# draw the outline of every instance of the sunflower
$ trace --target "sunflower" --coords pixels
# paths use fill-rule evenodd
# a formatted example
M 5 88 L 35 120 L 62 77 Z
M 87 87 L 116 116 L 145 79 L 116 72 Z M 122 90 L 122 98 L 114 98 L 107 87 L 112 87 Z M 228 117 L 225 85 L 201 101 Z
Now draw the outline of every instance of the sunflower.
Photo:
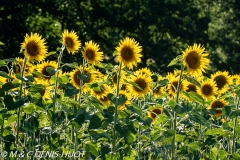
M 106 94 L 105 96 L 102 96 L 104 97 L 99 99 L 102 104 L 102 105 L 109 106 L 110 106 L 111 102 L 108 98 Z
M 1 86 L 8 82 L 8 78 L 7 78 L 0 76 L 0 86 Z
M 178 86 L 179 76 L 176 77 L 172 74 L 168 74 L 167 79 L 169 80 L 169 84 L 167 85 L 168 93 L 170 97 L 175 97 L 176 95 L 177 88 Z M 181 82 L 179 91 L 181 92 L 182 91 L 186 91 L 187 89 L 187 84 L 186 80 L 182 80 L 182 82 Z
M 228 83 L 229 85 L 231 80 L 230 76 L 229 76 L 227 71 L 222 72 L 220 71 L 216 72 L 216 73 L 211 75 L 211 79 L 215 81 L 218 89 L 218 91 L 220 94 L 226 92 L 228 88 L 227 89 Z
M 48 81 L 45 81 L 41 79 L 38 79 L 36 82 L 36 84 L 42 84 L 44 86 L 44 90 L 38 93 L 42 94 L 41 95 L 43 100 L 51 99 L 51 93 L 53 89 L 53 86 L 50 86 Z
M 209 59 L 208 59 L 205 57 L 209 55 L 203 52 L 205 52 L 205 48 L 204 48 L 200 45 L 195 44 L 192 46 L 188 46 L 188 47 L 184 53 L 183 51 L 183 63 L 187 68 L 188 73 L 193 76 L 199 76 L 203 74 L 201 73 L 206 71 L 205 70 L 209 64 L 210 63 Z
M 82 66 L 81 65 L 79 69 L 75 69 L 69 73 L 70 79 L 70 83 L 78 89 L 80 89 L 80 78 L 78 77 L 81 73 L 80 70 L 82 70 Z M 84 79 L 82 84 L 93 82 L 96 78 L 96 73 L 94 71 L 87 67 L 84 68 L 84 73 L 82 74 L 91 76 L 86 80 L 85 81 Z M 87 92 L 88 90 L 85 86 L 83 89 L 83 92 Z
M 151 78 L 152 74 L 152 73 L 150 69 L 146 67 L 141 69 L 140 69 L 136 71 L 136 74 L 142 74 L 148 76 L 150 76 Z
M 13 64 L 14 70 L 15 68 L 15 73 L 21 74 L 22 66 L 23 68 L 24 59 L 17 57 L 16 56 L 15 61 Z M 25 68 L 25 73 L 31 73 L 31 72 L 33 68 L 32 64 L 27 61 Z
M 238 85 L 240 84 L 240 75 L 238 74 L 234 74 L 236 75 L 231 75 L 231 84 Z
M 111 80 L 114 87 L 116 88 L 117 84 L 117 72 L 119 71 L 115 70 L 114 69 L 113 74 Z M 120 89 L 125 82 L 124 81 L 125 78 L 126 80 L 126 75 L 123 70 L 121 72 L 120 79 L 119 83 L 121 83 L 119 85 L 120 87 Z
M 48 66 L 50 68 L 57 69 L 58 65 L 57 62 L 53 61 L 45 61 L 41 63 L 36 66 L 36 70 L 43 75 L 41 78 L 46 79 L 48 79 L 49 80 L 53 74 L 49 74 L 49 72 L 47 70 Z
M 156 120 L 157 115 L 164 113 L 163 112 L 162 108 L 155 108 L 153 109 L 146 114 L 148 114 L 148 118 L 149 117 L 153 120 L 152 123 L 154 124 Z
M 147 93 L 150 91 L 150 86 L 152 81 L 151 77 L 149 77 L 145 75 L 137 73 L 134 73 L 137 75 L 131 75 L 130 78 L 131 79 L 133 83 L 137 84 L 135 85 L 131 84 L 128 85 L 128 89 L 127 89 L 133 97 L 142 97 Z M 136 86 L 137 85 L 138 85 L 138 87 Z
M 192 91 L 193 92 L 197 92 L 197 86 L 191 83 L 187 83 L 187 88 L 186 92 L 188 92 Z
M 24 51 L 24 55 L 28 58 L 27 59 L 31 61 L 32 60 L 41 61 L 45 59 L 47 51 L 47 47 L 45 45 L 45 39 L 42 39 L 40 35 L 36 33 L 31 33 L 31 35 L 26 34 L 24 41 L 21 46 L 21 47 Z
M 207 109 L 213 109 L 215 113 L 215 117 L 217 117 L 217 118 L 221 116 L 222 114 L 222 108 L 228 104 L 227 101 L 226 101 L 223 99 L 219 100 L 213 100 Z
M 208 80 L 203 80 L 201 83 L 201 88 L 200 86 L 197 90 L 197 93 L 202 96 L 206 99 L 208 100 L 214 98 L 214 96 L 217 92 L 217 87 L 215 82 L 211 79 L 206 79 Z
M 99 52 L 100 49 L 98 44 L 93 42 L 94 41 L 88 41 L 90 42 L 86 42 L 85 45 L 85 46 L 82 52 L 83 58 L 87 61 L 93 65 L 99 65 L 100 63 L 101 60 L 102 62 L 103 58 L 103 52 Z
M 132 38 L 127 37 L 123 40 L 121 40 L 118 47 L 116 47 L 117 53 L 117 60 L 121 62 L 125 66 L 130 69 L 133 69 L 133 66 L 137 66 L 137 63 L 141 62 L 140 56 L 141 57 L 143 56 L 139 53 L 142 51 L 142 47 L 138 45 L 140 44 L 137 42 Z
M 91 94 L 96 97 L 96 98 L 100 100 L 101 98 L 104 99 L 109 93 L 113 93 L 112 88 L 106 84 L 102 84 L 99 89 L 100 90 L 92 89 L 91 90 Z
M 72 30 L 70 33 L 68 30 L 64 30 L 64 32 L 62 34 L 62 44 L 64 44 L 65 45 L 68 52 L 68 53 L 72 53 L 73 55 L 78 51 L 81 46 L 81 42 L 78 39 L 78 37 L 75 31 Z

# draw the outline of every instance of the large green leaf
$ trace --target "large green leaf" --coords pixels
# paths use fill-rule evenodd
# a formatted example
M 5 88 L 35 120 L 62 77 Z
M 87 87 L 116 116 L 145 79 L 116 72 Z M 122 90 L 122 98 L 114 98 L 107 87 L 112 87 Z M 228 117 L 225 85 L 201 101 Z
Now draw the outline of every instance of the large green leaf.
M 100 127 L 101 127 L 102 122 L 103 118 L 103 115 L 102 117 L 101 112 L 100 114 L 99 112 L 91 116 L 90 120 L 89 129 L 96 129 Z
M 45 90 L 44 86 L 41 84 L 36 84 L 31 86 L 29 91 L 33 93 L 39 93 Z
M 195 92 L 192 91 L 188 92 L 183 92 L 186 96 L 195 102 L 199 103 L 200 105 L 204 105 L 204 99 L 198 94 Z
M 27 98 L 25 97 L 24 97 L 19 100 L 14 101 L 12 96 L 10 95 L 6 95 L 4 98 L 4 103 L 7 109 L 9 110 L 13 110 L 18 108 L 24 105 L 25 102 L 27 102 Z

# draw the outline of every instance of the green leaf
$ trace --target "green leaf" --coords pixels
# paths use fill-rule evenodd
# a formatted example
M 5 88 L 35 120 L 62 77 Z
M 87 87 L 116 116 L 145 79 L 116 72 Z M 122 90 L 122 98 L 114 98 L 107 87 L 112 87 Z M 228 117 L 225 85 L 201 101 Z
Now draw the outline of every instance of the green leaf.
M 211 129 L 210 131 L 210 129 L 205 132 L 205 135 L 223 135 L 224 133 L 224 132 L 223 128 L 214 128 L 216 129 Z
M 3 85 L 2 86 L 2 90 L 5 91 L 6 91 L 19 87 L 19 84 L 13 84 L 12 82 L 8 82 Z
M 132 85 L 140 90 L 143 90 L 139 85 L 133 82 L 129 81 L 128 82 L 125 78 L 124 80 L 125 82 Z
M 167 79 L 163 79 L 163 80 L 158 81 L 158 85 L 159 87 L 166 86 L 168 84 L 168 80 Z
M 171 61 L 168 65 L 167 67 L 169 67 L 175 65 L 182 59 L 182 55 L 179 55 Z
M 5 44 L 0 41 L 0 45 L 5 45 Z
M 208 127 L 209 128 L 210 127 L 209 123 L 198 111 L 194 110 L 193 111 L 193 112 L 189 114 L 189 118 L 195 122 L 203 125 Z
M 9 110 L 13 110 L 18 108 L 24 105 L 24 103 L 28 102 L 27 101 L 27 98 L 21 98 L 21 99 L 14 102 L 13 99 L 14 98 L 10 95 L 6 95 L 4 98 L 4 102 L 7 109 Z
M 33 93 L 39 93 L 45 90 L 44 86 L 41 84 L 36 84 L 31 86 L 29 91 Z
M 47 67 L 46 70 L 50 75 L 54 75 L 56 72 L 56 70 L 52 67 Z
M 222 109 L 223 116 L 224 115 L 229 116 L 231 112 L 231 106 L 224 106 Z
M 95 144 L 91 142 L 89 144 L 88 142 L 85 146 L 85 149 L 86 151 L 91 153 L 95 156 L 98 156 L 98 149 L 97 144 Z
M 56 52 L 54 51 L 49 52 L 47 55 L 46 53 L 46 57 L 56 54 Z
M 171 100 L 166 103 L 168 105 L 173 109 L 174 109 L 177 104 L 175 100 Z
M 81 127 L 82 125 L 85 121 L 85 114 L 81 114 L 77 116 L 72 122 L 72 124 L 73 124 L 77 127 Z
M 32 81 L 34 79 L 33 76 L 29 76 L 23 77 L 19 74 L 16 74 L 16 78 L 25 82 Z
M 7 65 L 5 61 L 4 60 L 0 60 L 0 67 Z M 2 72 L 2 71 L 1 70 L 1 72 Z
M 101 127 L 103 116 L 102 117 L 101 113 L 97 113 L 93 115 L 92 115 L 90 119 L 89 129 L 96 129 L 100 127 Z
M 85 81 L 89 80 L 89 79 L 91 75 L 90 73 L 85 73 L 87 74 L 79 74 L 77 77 L 82 80 Z
M 0 71 L 0 76 L 7 78 L 10 78 L 6 72 Z
M 240 116 L 240 110 L 235 110 L 231 112 L 229 116 L 229 118 L 232 118 L 230 119 L 235 118 L 239 116 Z
M 118 96 L 120 97 L 115 97 L 111 92 L 109 95 L 108 93 L 108 98 L 111 102 L 117 106 L 120 106 L 126 102 L 127 98 L 126 96 L 122 95 Z
M 187 81 L 199 87 L 202 85 L 195 79 L 195 78 L 187 76 L 184 77 L 188 80 Z
M 200 105 L 204 105 L 204 99 L 198 94 L 195 92 L 192 91 L 188 92 L 183 92 L 186 96 L 195 102 L 199 103 Z
M 65 89 L 64 96 L 69 97 L 70 97 L 79 93 L 79 90 L 75 89 Z
M 1 87 L 0 89 L 0 97 L 4 97 L 5 96 L 5 92 Z
M 127 106 L 127 109 L 134 113 L 135 113 L 141 117 L 143 116 L 143 114 L 142 110 L 137 104 L 133 103 L 132 102 L 130 106 Z

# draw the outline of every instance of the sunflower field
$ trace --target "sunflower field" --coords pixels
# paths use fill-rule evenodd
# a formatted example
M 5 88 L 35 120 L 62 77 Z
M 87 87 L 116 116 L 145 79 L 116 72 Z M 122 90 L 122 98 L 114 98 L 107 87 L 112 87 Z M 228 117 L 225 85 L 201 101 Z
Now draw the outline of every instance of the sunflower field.
M 168 159 L 175 160 L 229 160 L 240 159 L 240 128 L 239 124 L 240 80 L 240 75 L 230 75 L 228 71 L 219 71 L 209 76 L 204 76 L 210 64 L 207 51 L 200 43 L 189 46 L 178 56 L 170 62 L 166 62 L 170 66 L 176 66 L 175 70 L 164 75 L 153 72 L 148 68 L 138 68 L 137 66 L 141 61 L 143 47 L 135 39 L 128 37 L 121 39 L 113 52 L 119 65 L 103 63 L 104 53 L 98 44 L 92 40 L 82 44 L 75 31 L 64 30 L 62 38 L 59 43 L 60 47 L 54 52 L 48 52 L 47 43 L 43 37 L 37 33 L 25 34 L 24 41 L 20 44 L 22 57 L 16 57 L 0 60 L 0 67 L 6 68 L 7 72 L 0 70 L 0 159 L 71 159 L 136 160 L 164 160 Z M 83 57 L 81 62 L 74 62 L 62 63 L 62 54 L 69 54 Z M 48 60 L 49 55 L 56 55 L 56 60 Z M 62 67 L 67 67 L 71 70 L 65 73 Z

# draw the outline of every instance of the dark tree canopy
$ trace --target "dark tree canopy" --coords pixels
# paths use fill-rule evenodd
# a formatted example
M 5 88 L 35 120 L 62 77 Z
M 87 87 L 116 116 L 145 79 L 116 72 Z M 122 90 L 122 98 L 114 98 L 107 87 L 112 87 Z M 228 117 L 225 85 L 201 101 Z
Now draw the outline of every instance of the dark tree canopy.
M 237 63 L 240 58 L 239 51 L 239 34 L 240 30 L 238 17 L 240 16 L 240 2 L 232 0 L 227 2 L 223 1 L 195 0 L 131 0 L 127 1 L 123 0 L 115 0 L 114 2 L 109 0 L 87 0 L 83 1 L 75 0 L 38 0 L 34 1 L 24 0 L 4 0 L 0 2 L 0 39 L 5 45 L 1 47 L 0 59 L 19 57 L 20 46 L 26 33 L 36 32 L 43 36 L 47 41 L 48 51 L 55 51 L 57 47 L 61 47 L 61 35 L 64 29 L 72 30 L 76 31 L 83 45 L 87 41 L 92 40 L 100 44 L 101 49 L 105 54 L 105 62 L 110 62 L 114 63 L 113 53 L 120 40 L 128 36 L 136 39 L 143 48 L 143 55 L 142 62 L 138 67 L 143 67 L 147 66 L 154 71 L 165 73 L 173 70 L 173 68 L 167 66 L 169 62 L 183 51 L 189 45 L 195 43 L 202 44 L 208 52 L 212 63 L 211 64 L 210 72 L 218 70 L 227 70 L 231 73 L 238 73 Z M 75 61 L 81 64 L 81 53 L 76 56 L 70 56 L 66 54 L 63 58 L 63 62 Z M 48 58 L 57 59 L 53 56 Z

